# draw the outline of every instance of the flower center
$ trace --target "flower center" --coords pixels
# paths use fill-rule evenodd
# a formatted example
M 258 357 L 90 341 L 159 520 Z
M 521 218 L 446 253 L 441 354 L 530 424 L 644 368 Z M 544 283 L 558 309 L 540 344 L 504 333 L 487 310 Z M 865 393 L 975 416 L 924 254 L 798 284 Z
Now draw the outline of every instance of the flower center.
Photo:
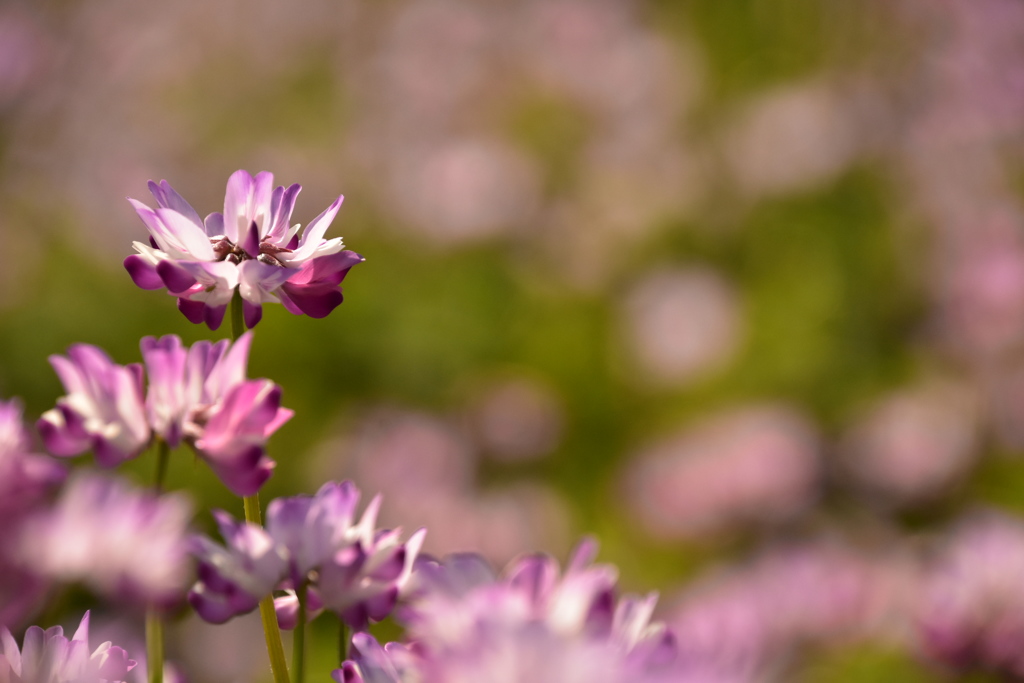
M 235 244 L 224 235 L 217 235 L 209 238 L 217 261 L 227 261 L 236 264 L 253 258 L 243 249 Z M 259 253 L 255 258 L 260 262 L 275 266 L 284 267 L 284 263 L 279 259 L 277 255 L 292 253 L 292 249 L 278 246 L 270 242 L 267 236 L 259 243 Z

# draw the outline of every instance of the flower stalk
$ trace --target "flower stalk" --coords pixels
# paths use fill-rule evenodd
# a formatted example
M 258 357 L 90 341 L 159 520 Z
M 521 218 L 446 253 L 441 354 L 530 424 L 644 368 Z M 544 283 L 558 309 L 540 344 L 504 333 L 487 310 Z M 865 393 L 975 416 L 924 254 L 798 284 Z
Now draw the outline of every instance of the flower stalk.
M 298 620 L 293 635 L 293 647 L 292 668 L 296 683 L 304 683 L 305 665 L 305 636 L 307 616 L 308 590 L 308 583 L 304 582 L 296 588 L 296 595 L 298 603 Z
M 147 665 L 149 683 L 163 683 L 164 655 L 164 643 L 162 614 L 158 608 L 152 605 L 147 608 L 146 623 Z M 157 439 L 156 450 L 156 466 L 153 489 L 158 496 L 163 493 L 168 465 L 170 448 L 167 442 L 162 439 Z
M 284 649 L 272 594 L 260 600 L 259 607 L 271 668 L 275 683 L 290 683 L 289 674 L 285 657 Z M 243 303 L 240 293 L 236 290 L 232 296 L 231 307 L 232 339 L 236 342 L 244 332 Z M 243 497 L 244 514 L 247 522 L 262 526 L 262 516 L 258 493 Z

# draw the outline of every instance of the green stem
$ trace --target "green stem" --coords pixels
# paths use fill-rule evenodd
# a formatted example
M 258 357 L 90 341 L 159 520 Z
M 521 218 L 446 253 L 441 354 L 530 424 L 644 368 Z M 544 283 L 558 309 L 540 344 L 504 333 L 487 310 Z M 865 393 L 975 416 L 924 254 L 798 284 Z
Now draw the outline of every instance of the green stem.
M 149 683 L 163 683 L 164 653 L 163 620 L 161 612 L 157 607 L 151 605 L 147 608 L 146 619 L 147 666 Z M 165 440 L 158 439 L 156 446 L 156 467 L 154 479 L 154 490 L 158 496 L 163 492 L 169 460 L 169 446 Z
M 147 610 L 146 619 L 146 634 L 148 679 L 149 683 L 162 683 L 163 679 L 164 657 L 164 645 L 162 616 L 157 608 L 151 607 Z
M 243 302 L 239 291 L 236 287 L 231 302 L 230 310 L 232 333 L 232 338 L 235 342 L 245 331 L 243 311 Z
M 339 666 L 343 664 L 349 657 L 349 647 L 350 643 L 349 630 L 345 621 L 339 618 L 339 633 L 338 650 Z
M 298 618 L 293 637 L 293 647 L 292 668 L 296 683 L 304 683 L 305 637 L 307 614 L 307 598 L 308 586 L 304 581 L 296 590 L 298 602 Z
M 259 606 L 271 668 L 275 683 L 290 683 L 289 677 L 280 630 L 278 623 L 272 595 L 268 595 L 260 601 Z M 243 498 L 246 521 L 261 526 L 262 522 L 258 493 Z

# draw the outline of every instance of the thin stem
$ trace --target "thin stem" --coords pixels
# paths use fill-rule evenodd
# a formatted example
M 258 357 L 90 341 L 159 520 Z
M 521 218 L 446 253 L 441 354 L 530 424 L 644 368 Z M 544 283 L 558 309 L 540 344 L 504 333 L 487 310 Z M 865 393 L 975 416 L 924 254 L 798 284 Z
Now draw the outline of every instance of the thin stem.
M 339 619 L 339 633 L 338 650 L 339 666 L 345 662 L 349 656 L 349 649 L 350 643 L 349 630 L 346 623 L 343 619 Z
M 146 619 L 147 666 L 149 683 L 163 683 L 164 654 L 163 616 L 159 608 L 151 605 L 147 608 Z M 166 441 L 158 439 L 156 446 L 156 467 L 153 487 L 158 497 L 163 491 L 168 465 L 170 448 Z
M 304 580 L 296 591 L 298 602 L 298 620 L 293 635 L 293 647 L 292 668 L 296 683 L 304 683 L 305 665 L 305 635 L 307 615 L 307 600 L 308 586 Z
M 230 314 L 231 318 L 232 336 L 232 340 L 236 341 L 245 331 L 243 311 L 243 302 L 239 290 L 236 288 L 232 297 Z
M 271 668 L 275 683 L 290 683 L 289 677 L 280 630 L 278 623 L 272 595 L 268 595 L 260 601 L 259 606 Z M 261 526 L 262 522 L 258 493 L 243 498 L 246 521 Z
M 147 663 L 149 683 L 163 683 L 164 656 L 163 622 L 161 613 L 155 607 L 151 607 L 147 610 L 146 621 Z

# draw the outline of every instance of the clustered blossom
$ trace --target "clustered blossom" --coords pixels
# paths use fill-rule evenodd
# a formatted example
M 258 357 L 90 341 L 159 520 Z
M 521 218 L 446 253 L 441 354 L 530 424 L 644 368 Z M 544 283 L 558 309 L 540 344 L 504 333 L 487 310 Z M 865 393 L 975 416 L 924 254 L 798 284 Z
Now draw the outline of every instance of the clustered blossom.
M 333 674 L 339 683 L 500 681 L 585 682 L 691 680 L 676 661 L 674 639 L 664 625 L 650 622 L 657 595 L 616 599 L 617 571 L 611 566 L 591 564 L 597 546 L 588 540 L 579 546 L 562 576 L 554 559 L 543 555 L 528 556 L 512 564 L 503 579 L 498 579 L 483 559 L 475 555 L 452 555 L 442 563 L 421 562 L 415 576 L 415 587 L 409 607 L 403 612 L 412 646 L 391 643 L 383 648 L 365 634 L 354 638 L 354 658 Z
M 39 512 L 25 520 L 18 535 L 15 556 L 25 568 L 42 577 L 63 582 L 82 582 L 98 593 L 114 599 L 134 599 L 140 602 L 170 604 L 182 599 L 190 577 L 189 537 L 188 524 L 192 514 L 191 504 L 182 496 L 173 494 L 160 496 L 131 486 L 122 480 L 85 472 L 70 481 L 53 507 Z
M 124 264 L 136 285 L 144 289 L 166 288 L 178 301 L 179 310 L 193 323 L 205 322 L 211 329 L 218 329 L 236 289 L 242 298 L 245 323 L 251 329 L 262 317 L 262 303 L 280 301 L 290 312 L 322 319 L 342 302 L 340 284 L 352 266 L 365 260 L 357 253 L 343 249 L 342 238 L 324 239 L 324 235 L 339 209 L 344 197 L 340 197 L 308 224 L 300 239 L 300 225 L 289 225 L 300 185 L 273 187 L 273 174 L 263 171 L 254 177 L 240 169 L 228 179 L 223 213 L 210 213 L 204 220 L 166 181 L 150 182 L 148 186 L 158 205 L 155 209 L 131 198 L 130 201 L 150 232 L 149 244 L 134 242 L 137 253 L 126 258 Z
M 173 448 L 184 442 L 192 446 L 231 490 L 241 496 L 254 494 L 270 476 L 275 463 L 265 453 L 265 441 L 294 414 L 280 405 L 281 388 L 268 379 L 246 380 L 246 366 L 252 338 L 248 332 L 232 345 L 226 339 L 215 343 L 201 341 L 186 349 L 177 336 L 147 337 L 140 342 L 144 364 L 117 365 L 98 347 L 84 344 L 72 345 L 67 357 L 51 356 L 50 360 L 68 393 L 40 418 L 37 426 L 49 451 L 59 456 L 74 456 L 91 449 L 100 465 L 113 466 L 138 456 L 156 436 Z
M 1024 574 L 1024 525 L 1017 520 L 992 514 L 968 520 L 953 532 L 925 582 L 924 595 L 918 614 L 918 630 L 921 649 L 931 658 L 958 670 L 984 669 L 1001 673 L 1014 680 L 1024 676 L 1024 651 L 1020 648 L 1024 638 L 1024 586 L 1019 578 Z
M 62 481 L 65 475 L 65 468 L 46 457 L 31 453 L 30 438 L 23 425 L 21 404 L 16 401 L 0 401 L 0 518 L 10 521 L 14 516 L 20 514 L 36 502 L 51 488 Z
M 305 585 L 308 591 L 311 619 L 323 608 L 332 611 L 355 629 L 365 629 L 369 622 L 382 620 L 393 610 L 399 595 L 409 579 L 425 533 L 422 529 L 402 544 L 399 530 L 377 530 L 375 525 L 380 502 L 379 495 L 367 507 L 359 521 L 354 520 L 360 493 L 351 482 L 327 483 L 315 495 L 276 499 L 268 506 L 266 528 L 236 520 L 222 511 L 214 513 L 227 546 L 222 546 L 205 537 L 196 538 L 195 549 L 198 560 L 198 580 L 188 598 L 200 617 L 215 624 L 255 609 L 261 599 L 276 590 L 293 590 L 276 601 L 279 621 L 284 628 L 294 628 L 297 618 L 297 599 L 293 591 Z
M 37 626 L 30 627 L 25 633 L 20 650 L 10 631 L 5 627 L 0 626 L 0 681 L 12 683 L 120 683 L 126 681 L 129 673 L 136 665 L 123 649 L 106 642 L 90 652 L 89 645 L 89 612 L 86 612 L 70 642 L 65 636 L 61 627 L 57 626 L 44 630 Z

